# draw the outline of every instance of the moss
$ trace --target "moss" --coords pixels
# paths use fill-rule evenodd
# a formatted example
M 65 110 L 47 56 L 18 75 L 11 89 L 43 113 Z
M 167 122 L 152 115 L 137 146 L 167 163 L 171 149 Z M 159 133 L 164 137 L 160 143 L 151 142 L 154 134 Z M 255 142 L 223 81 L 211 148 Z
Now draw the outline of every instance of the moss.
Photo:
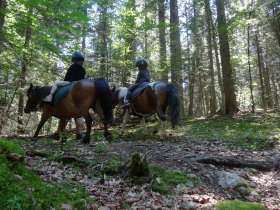
M 153 165 L 148 163 L 147 168 L 147 175 L 136 179 L 133 179 L 133 182 L 136 184 L 150 183 L 148 190 L 152 190 L 158 192 L 162 194 L 175 194 L 171 187 L 180 183 L 184 183 L 188 181 L 193 181 L 189 179 L 188 175 L 183 172 L 177 171 L 169 171 L 162 167 Z
M 109 175 L 113 175 L 118 173 L 118 169 L 119 167 L 122 163 L 123 158 L 121 157 L 115 157 L 111 159 L 105 164 L 103 166 L 101 169 L 101 172 L 105 172 L 104 173 Z
M 266 210 L 266 208 L 259 204 L 255 203 L 247 202 L 243 202 L 236 200 L 232 201 L 225 201 L 219 202 L 216 206 L 218 210 Z
M 1 154 L 0 157 L 0 203 L 1 209 L 23 209 L 21 210 L 37 209 L 34 203 L 30 197 L 27 193 L 25 188 L 32 189 L 31 193 L 34 198 L 37 202 L 41 209 L 50 209 L 50 207 L 57 209 L 60 209 L 60 205 L 64 202 L 65 203 L 77 207 L 74 209 L 79 209 L 83 208 L 84 202 L 77 202 L 84 196 L 88 203 L 93 203 L 92 199 L 88 197 L 87 193 L 81 189 L 77 189 L 77 192 L 73 193 L 72 194 L 72 190 L 62 190 L 55 185 L 42 183 L 42 181 L 39 176 L 28 170 L 23 164 L 17 163 L 11 163 L 6 159 L 5 155 Z M 22 176 L 22 179 L 17 179 L 14 175 L 18 175 Z M 59 183 L 62 185 L 64 183 Z
M 0 138 L 0 149 L 4 150 L 5 152 L 12 153 L 17 153 L 25 157 L 25 154 L 23 150 L 17 145 L 12 142 L 7 140 L 4 138 Z

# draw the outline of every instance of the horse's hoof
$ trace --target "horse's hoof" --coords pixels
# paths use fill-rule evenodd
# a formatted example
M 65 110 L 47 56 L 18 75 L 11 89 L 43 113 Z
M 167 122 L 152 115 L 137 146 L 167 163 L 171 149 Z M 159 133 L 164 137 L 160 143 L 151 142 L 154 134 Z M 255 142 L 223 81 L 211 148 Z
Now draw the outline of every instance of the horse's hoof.
M 81 142 L 84 144 L 89 144 L 90 142 L 89 138 L 84 137 L 83 141 Z
M 105 137 L 108 142 L 111 142 L 113 140 L 111 135 L 109 135 Z

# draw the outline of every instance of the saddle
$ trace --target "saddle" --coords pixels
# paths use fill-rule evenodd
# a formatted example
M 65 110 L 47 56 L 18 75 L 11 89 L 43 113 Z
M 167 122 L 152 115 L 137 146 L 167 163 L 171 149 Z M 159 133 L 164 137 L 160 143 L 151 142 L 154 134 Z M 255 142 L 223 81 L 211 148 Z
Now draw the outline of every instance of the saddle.
M 72 87 L 77 81 L 72 81 L 74 82 L 70 82 L 70 84 L 65 86 L 58 87 L 54 94 L 53 99 L 51 103 L 51 104 L 55 106 L 56 105 L 67 96 L 69 92 Z
M 145 89 L 150 83 L 148 82 L 143 82 L 145 83 L 140 83 L 142 84 L 131 93 L 131 100 L 129 101 L 133 102 L 133 100 L 139 96 Z

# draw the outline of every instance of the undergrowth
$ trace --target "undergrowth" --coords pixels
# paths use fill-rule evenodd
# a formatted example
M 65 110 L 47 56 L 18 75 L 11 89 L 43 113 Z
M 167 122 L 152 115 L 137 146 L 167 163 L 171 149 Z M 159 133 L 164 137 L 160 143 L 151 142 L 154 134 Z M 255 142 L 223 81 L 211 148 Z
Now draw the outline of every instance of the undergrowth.
M 39 176 L 30 171 L 21 163 L 13 163 L 7 160 L 6 156 L 4 154 L 0 154 L 0 203 L 1 209 L 21 209 L 23 210 L 38 209 L 37 205 L 42 209 L 49 209 L 51 208 L 60 209 L 61 204 L 65 203 L 70 205 L 76 209 L 84 209 L 85 202 L 80 199 L 85 198 L 87 204 L 92 203 L 92 199 L 88 197 L 87 193 L 81 188 L 75 189 L 69 189 L 65 187 L 59 187 L 55 185 L 53 181 L 42 182 Z M 24 152 L 16 145 L 1 138 L 1 146 L 6 145 L 10 152 L 16 152 L 20 154 L 24 154 Z M 36 203 L 32 200 L 33 198 L 36 202 Z

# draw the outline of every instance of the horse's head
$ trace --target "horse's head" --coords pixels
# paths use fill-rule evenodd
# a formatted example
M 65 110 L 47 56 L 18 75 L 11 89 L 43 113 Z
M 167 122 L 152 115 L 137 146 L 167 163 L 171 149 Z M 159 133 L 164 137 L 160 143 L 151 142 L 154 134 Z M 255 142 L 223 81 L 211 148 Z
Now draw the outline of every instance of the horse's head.
M 32 96 L 32 93 L 34 89 L 34 87 L 30 82 L 30 86 L 27 91 L 27 95 L 28 99 L 26 105 L 24 109 L 24 111 L 27 115 L 29 113 L 36 108 L 36 104 L 35 106 L 34 103 L 31 96 Z
M 116 108 L 114 107 L 119 103 L 117 94 L 118 88 L 117 90 L 115 86 L 111 89 L 112 101 L 112 108 Z

